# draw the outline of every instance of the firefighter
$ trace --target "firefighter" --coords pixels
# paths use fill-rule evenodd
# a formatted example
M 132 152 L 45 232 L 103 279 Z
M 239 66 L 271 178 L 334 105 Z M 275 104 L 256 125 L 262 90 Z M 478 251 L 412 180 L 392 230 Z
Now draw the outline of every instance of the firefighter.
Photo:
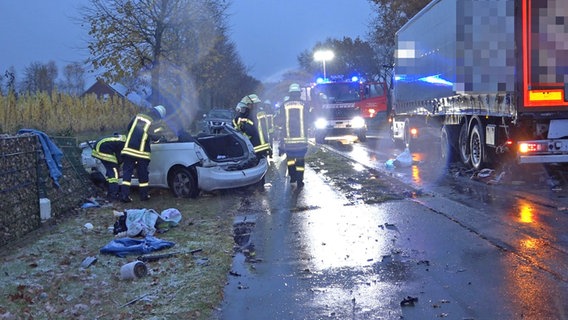
M 136 166 L 139 185 L 139 194 L 141 202 L 150 199 L 148 192 L 149 186 L 148 166 L 151 158 L 150 138 L 149 130 L 153 121 L 163 119 L 166 114 L 165 106 L 159 105 L 152 108 L 146 113 L 139 113 L 132 119 L 128 126 L 127 134 L 125 144 L 121 154 L 123 158 L 123 174 L 121 188 L 121 201 L 126 203 L 132 201 L 129 195 L 133 170 Z
M 108 137 L 102 138 L 96 142 L 95 146 L 92 151 L 92 157 L 100 160 L 106 169 L 106 180 L 108 185 L 107 190 L 107 199 L 111 201 L 119 200 L 119 169 L 122 162 L 121 152 L 124 146 L 127 137 L 123 135 L 115 135 Z
M 257 130 L 259 134 L 259 138 L 262 144 L 268 144 L 268 150 L 267 155 L 272 158 L 272 146 L 270 134 L 270 118 L 269 114 L 263 106 L 264 102 L 263 104 L 258 104 L 258 110 L 256 110 L 256 122 Z
M 283 103 L 281 108 L 280 121 L 282 129 L 282 137 L 279 147 L 281 153 L 285 153 L 288 172 L 291 183 L 296 183 L 299 188 L 304 187 L 304 179 L 305 162 L 304 158 L 308 148 L 307 129 L 309 111 L 304 101 L 301 100 L 301 89 L 298 83 L 292 83 L 289 87 L 289 96 Z
M 266 119 L 268 135 L 268 142 L 271 148 L 272 151 L 273 148 L 273 142 L 275 134 L 274 114 L 274 110 L 272 105 L 270 101 L 265 99 L 264 103 L 265 105 Z
M 255 123 L 252 119 L 251 112 L 255 105 L 261 103 L 261 101 L 256 94 L 251 94 L 242 98 L 236 107 L 236 116 L 233 120 L 233 126 L 248 138 L 249 138 L 254 148 L 254 151 L 258 158 L 265 157 L 270 152 L 270 148 L 269 144 L 265 142 L 264 137 L 261 136 Z

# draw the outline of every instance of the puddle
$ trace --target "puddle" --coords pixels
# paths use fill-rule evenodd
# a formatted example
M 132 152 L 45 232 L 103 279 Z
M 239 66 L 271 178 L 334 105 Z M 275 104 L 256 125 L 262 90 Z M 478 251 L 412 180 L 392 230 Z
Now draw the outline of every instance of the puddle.
M 235 244 L 235 253 L 238 255 L 244 255 L 247 261 L 251 261 L 251 260 L 255 255 L 254 245 L 251 240 L 251 235 L 256 225 L 256 215 L 247 215 L 245 216 L 236 216 L 233 225 L 233 236 Z

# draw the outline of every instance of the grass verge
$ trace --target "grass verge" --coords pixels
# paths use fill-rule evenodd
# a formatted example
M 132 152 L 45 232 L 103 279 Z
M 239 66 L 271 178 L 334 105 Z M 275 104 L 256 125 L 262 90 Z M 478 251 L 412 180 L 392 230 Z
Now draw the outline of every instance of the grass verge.
M 233 248 L 232 228 L 233 214 L 239 198 L 222 194 L 213 196 L 203 195 L 196 199 L 179 199 L 171 197 L 167 191 L 158 191 L 149 202 L 98 208 L 80 209 L 71 217 L 54 225 L 46 225 L 20 242 L 0 249 L 1 274 L 0 285 L 3 289 L 0 298 L 0 318 L 15 319 L 207 319 L 222 299 L 222 292 L 231 263 Z M 136 259 L 136 255 L 123 258 L 99 253 L 100 249 L 115 238 L 110 229 L 116 220 L 112 210 L 121 211 L 128 208 L 150 208 L 160 212 L 168 208 L 177 208 L 183 215 L 179 225 L 154 236 L 160 239 L 175 242 L 175 247 L 154 253 L 177 253 L 172 257 L 146 263 L 149 275 L 135 280 L 120 280 L 120 267 Z M 81 264 L 86 257 L 96 257 L 98 261 L 86 268 L 81 268 Z M 89 223 L 95 227 L 91 231 L 84 226 Z

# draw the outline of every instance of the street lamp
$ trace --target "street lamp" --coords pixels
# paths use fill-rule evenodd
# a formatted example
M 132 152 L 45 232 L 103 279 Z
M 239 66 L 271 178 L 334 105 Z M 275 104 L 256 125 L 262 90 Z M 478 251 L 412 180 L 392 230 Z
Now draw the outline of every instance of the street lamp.
M 333 51 L 329 50 L 319 50 L 314 53 L 314 60 L 317 61 L 322 61 L 323 67 L 323 77 L 325 80 L 326 76 L 326 61 L 333 59 L 334 55 Z

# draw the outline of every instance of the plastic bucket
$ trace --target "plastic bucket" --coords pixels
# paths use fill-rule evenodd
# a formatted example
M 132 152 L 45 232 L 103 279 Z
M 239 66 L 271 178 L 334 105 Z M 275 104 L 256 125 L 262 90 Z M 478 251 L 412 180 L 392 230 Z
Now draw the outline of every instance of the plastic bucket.
M 127 280 L 140 278 L 146 276 L 148 271 L 146 266 L 144 262 L 140 261 L 133 261 L 122 266 L 121 269 L 121 279 L 123 280 Z

